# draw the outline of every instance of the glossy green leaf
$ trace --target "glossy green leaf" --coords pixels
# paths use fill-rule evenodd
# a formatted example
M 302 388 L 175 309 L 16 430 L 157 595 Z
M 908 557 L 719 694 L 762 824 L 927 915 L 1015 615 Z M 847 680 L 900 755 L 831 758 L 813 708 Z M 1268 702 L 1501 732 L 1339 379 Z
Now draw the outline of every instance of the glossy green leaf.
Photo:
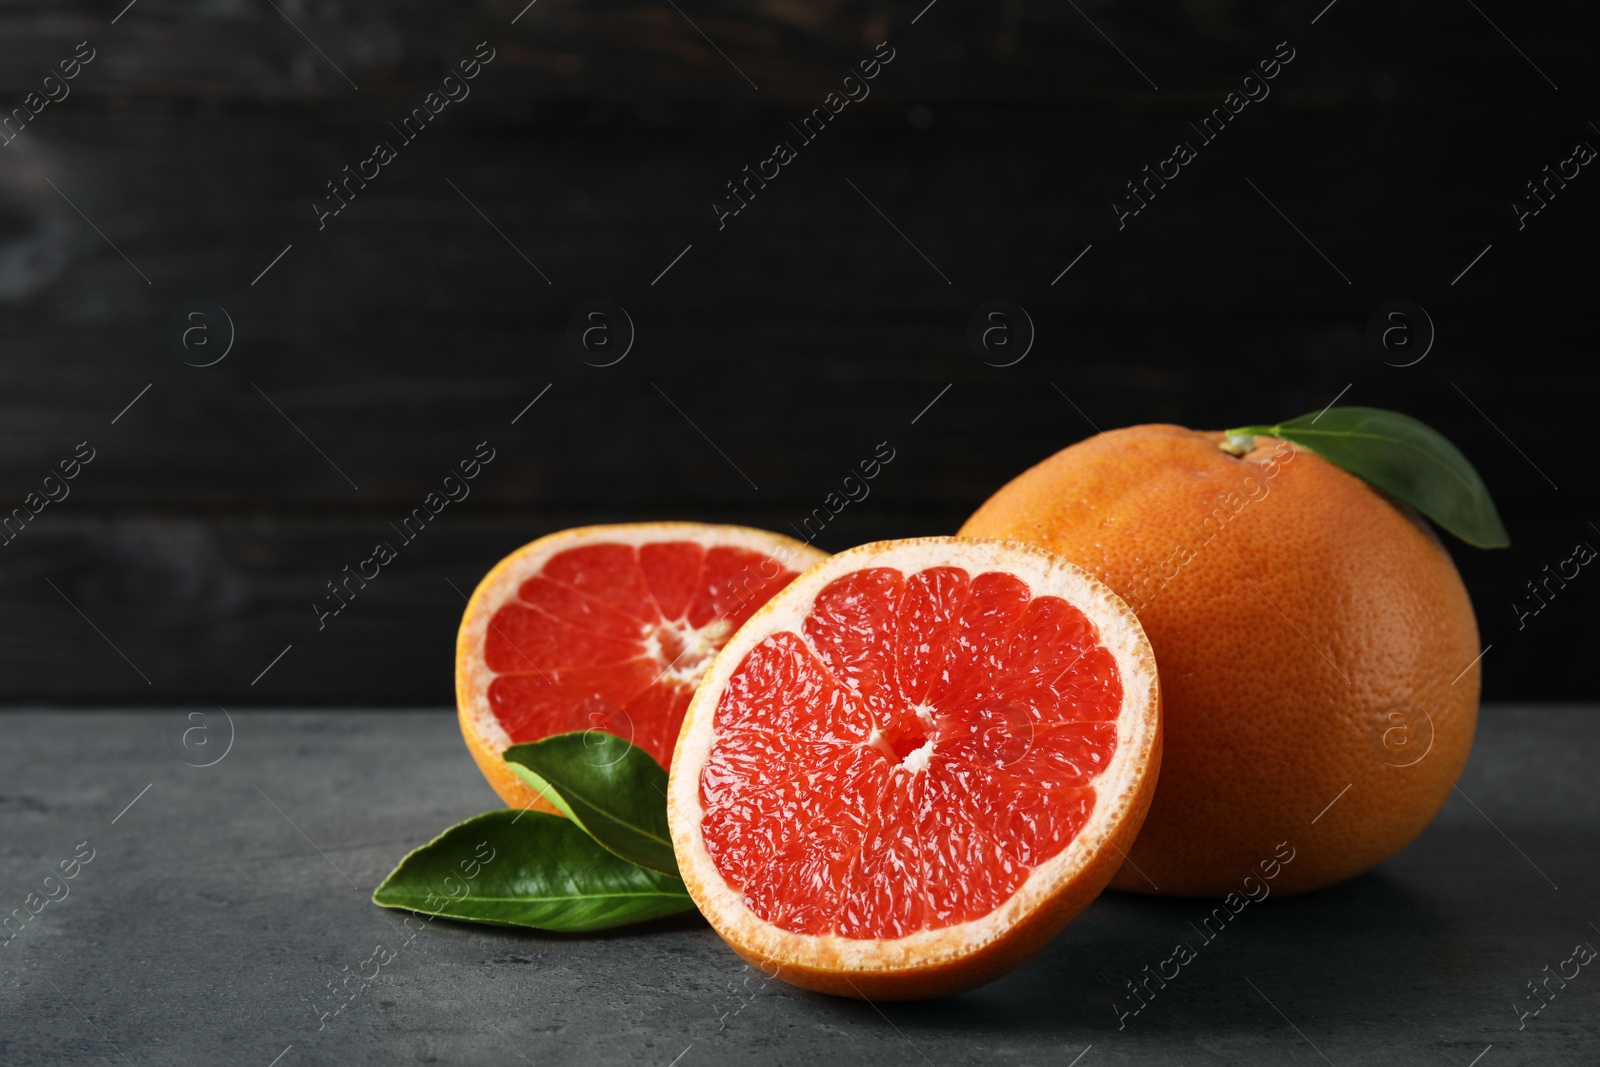
M 571 820 L 543 812 L 500 810 L 473 817 L 449 829 L 428 844 L 409 853 L 372 896 L 378 905 L 473 922 L 564 932 L 588 932 L 692 910 L 694 905 L 681 879 L 627 862 L 606 850 Z
M 1443 436 L 1414 418 L 1386 410 L 1362 407 L 1337 407 L 1270 426 L 1250 426 L 1227 431 L 1239 435 L 1270 435 L 1304 447 L 1411 506 L 1465 542 L 1483 548 L 1505 547 L 1511 542 L 1484 483 L 1467 458 Z
M 612 734 L 594 730 L 556 735 L 534 743 L 511 746 L 503 756 L 520 778 L 612 852 L 626 860 L 670 874 L 678 874 L 668 826 L 666 803 L 668 773 L 645 751 Z

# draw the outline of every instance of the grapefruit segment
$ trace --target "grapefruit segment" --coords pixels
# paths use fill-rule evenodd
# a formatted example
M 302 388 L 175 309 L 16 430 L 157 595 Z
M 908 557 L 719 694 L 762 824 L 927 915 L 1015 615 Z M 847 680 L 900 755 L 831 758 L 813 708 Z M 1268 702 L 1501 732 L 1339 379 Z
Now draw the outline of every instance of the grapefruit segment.
M 1159 694 L 1151 649 L 1131 610 L 1105 586 L 1058 556 L 1011 542 L 926 538 L 866 545 L 832 557 L 793 581 L 750 618 L 719 654 L 684 715 L 669 786 L 669 815 L 679 867 L 702 913 L 741 956 L 807 988 L 872 998 L 932 996 L 980 984 L 1014 965 L 1078 913 L 1110 880 L 1138 829 L 1154 790 L 1160 750 Z
M 543 537 L 504 558 L 482 581 L 468 603 L 457 642 L 457 709 L 467 746 L 493 788 L 509 806 L 555 810 L 511 772 L 500 756 L 506 748 L 559 733 L 596 729 L 630 740 L 666 767 L 695 687 L 721 645 L 774 593 L 825 554 L 793 539 L 749 528 L 691 523 L 647 523 L 579 528 Z

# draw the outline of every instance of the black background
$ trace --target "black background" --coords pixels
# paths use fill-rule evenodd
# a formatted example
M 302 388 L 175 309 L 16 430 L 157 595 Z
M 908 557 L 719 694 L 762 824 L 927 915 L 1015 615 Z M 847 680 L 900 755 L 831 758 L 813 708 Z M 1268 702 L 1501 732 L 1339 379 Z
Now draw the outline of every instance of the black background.
M 1596 585 L 1586 570 L 1519 631 L 1511 605 L 1525 583 L 1600 535 L 1592 455 L 1594 242 L 1600 181 L 1590 165 L 1520 231 L 1510 201 L 1581 140 L 1599 146 L 1594 35 L 1577 3 L 1037 3 L 739 3 L 720 0 L 427 4 L 170 3 L 104 4 L 11 4 L 0 15 L 0 103 L 13 107 L 86 38 L 97 56 L 0 156 L 0 511 L 15 507 L 83 440 L 95 461 L 0 554 L 0 700 L 60 704 L 447 705 L 461 598 L 499 557 L 533 537 L 573 524 L 665 518 L 731 521 L 789 532 L 884 440 L 896 459 L 817 539 L 828 550 L 882 537 L 948 532 L 1008 477 L 1095 429 L 1160 420 L 1214 429 L 1314 412 L 1332 401 L 1394 408 L 1428 421 L 1463 448 L 1491 486 L 1515 544 L 1492 553 L 1450 542 L 1481 616 L 1487 698 L 1590 699 Z M 483 475 L 321 632 L 311 604 L 484 439 L 498 451 Z M 1296 55 L 1256 102 L 1120 232 L 1110 205 L 1145 164 L 1155 165 L 1282 40 Z M 886 38 L 896 57 L 830 127 L 720 232 L 710 204 Z M 482 40 L 496 51 L 484 73 L 319 233 L 313 204 Z M 1365 344 L 1367 316 L 1393 298 L 1423 305 L 1438 330 L 1433 350 L 1414 367 L 1387 366 Z M 967 317 L 991 298 L 1025 306 L 1038 331 L 1026 360 L 997 369 L 967 350 Z M 620 364 L 589 367 L 565 343 L 568 316 L 595 298 L 626 307 L 638 338 Z M 168 339 L 172 317 L 191 300 L 224 306 L 237 334 L 226 360 L 198 369 Z

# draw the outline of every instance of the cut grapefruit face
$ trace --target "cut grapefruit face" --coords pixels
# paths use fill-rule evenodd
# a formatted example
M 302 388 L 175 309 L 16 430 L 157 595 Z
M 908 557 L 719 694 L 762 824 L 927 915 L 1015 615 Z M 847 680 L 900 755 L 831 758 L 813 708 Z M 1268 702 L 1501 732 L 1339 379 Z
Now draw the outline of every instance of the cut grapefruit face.
M 515 551 L 489 572 L 471 597 L 457 637 L 457 708 L 466 744 L 491 785 L 509 806 L 554 810 L 513 774 L 501 756 L 505 748 L 560 733 L 593 729 L 615 734 L 641 747 L 666 767 L 669 763 L 685 709 L 710 662 L 736 630 L 776 592 L 826 554 L 790 538 L 744 527 L 689 523 L 648 523 L 578 528 L 546 536 Z
M 1159 689 L 1151 648 L 1134 614 L 1113 592 L 1079 568 L 1043 550 L 1009 542 L 928 537 L 870 544 L 830 557 L 795 580 L 749 619 L 718 656 L 689 706 L 671 769 L 669 814 L 678 867 L 701 912 L 741 957 L 802 987 L 874 999 L 936 996 L 981 984 L 1009 969 L 1056 933 L 1101 891 L 1121 864 L 1153 796 L 1160 756 Z

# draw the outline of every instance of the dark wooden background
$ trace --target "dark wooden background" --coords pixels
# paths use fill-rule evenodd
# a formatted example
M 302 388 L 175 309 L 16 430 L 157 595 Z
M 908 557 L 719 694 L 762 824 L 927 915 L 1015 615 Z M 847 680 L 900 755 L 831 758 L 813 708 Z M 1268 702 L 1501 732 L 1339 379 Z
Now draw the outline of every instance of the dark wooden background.
M 460 598 L 499 557 L 533 537 L 572 524 L 657 518 L 706 518 L 788 530 L 884 440 L 897 458 L 818 538 L 830 550 L 885 536 L 951 532 L 986 495 L 1023 467 L 1101 427 L 1162 420 L 1212 428 L 1312 412 L 1334 399 L 1409 411 L 1455 439 L 1489 482 L 1516 543 L 1497 553 L 1451 544 L 1481 615 L 1488 697 L 1592 700 L 1600 576 L 1585 571 L 1519 631 L 1510 602 L 1581 539 L 1600 546 L 1593 454 L 1595 241 L 1600 177 L 1590 165 L 1519 232 L 1508 201 L 1582 139 L 1599 146 L 1594 33 L 1580 4 L 1303 2 L 1137 5 L 1125 0 L 894 3 L 685 0 L 418 3 L 164 2 L 111 3 L 10 3 L 0 13 L 0 102 L 13 107 L 85 38 L 98 56 L 0 157 L 0 510 L 15 507 L 80 440 L 98 450 L 71 490 L 0 551 L 0 701 L 70 705 L 449 704 Z M 897 57 L 831 127 L 719 233 L 709 203 L 886 37 Z M 485 438 L 499 451 L 480 479 L 320 633 L 311 602 Z M 1218 140 L 1119 233 L 1109 203 L 1286 39 L 1298 56 Z M 321 233 L 311 203 L 483 39 L 497 51 L 484 73 Z M 1039 337 L 1023 363 L 996 369 L 966 350 L 967 316 L 994 297 L 1027 307 Z M 1368 313 L 1397 297 L 1426 307 L 1439 339 L 1418 366 L 1386 366 L 1363 342 Z M 587 366 L 564 343 L 571 310 L 601 297 L 629 310 L 638 340 L 619 365 Z M 212 368 L 186 366 L 167 337 L 173 313 L 194 299 L 224 306 L 237 330 L 232 353 Z

